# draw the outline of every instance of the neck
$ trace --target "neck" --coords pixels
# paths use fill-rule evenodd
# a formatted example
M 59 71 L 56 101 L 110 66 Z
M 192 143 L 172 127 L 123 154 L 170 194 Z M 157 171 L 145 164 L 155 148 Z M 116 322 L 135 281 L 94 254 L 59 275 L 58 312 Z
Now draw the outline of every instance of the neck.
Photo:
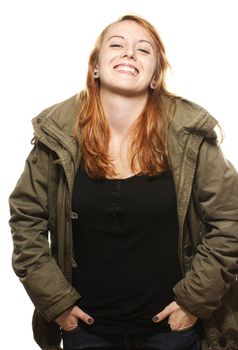
M 112 134 L 119 136 L 127 136 L 130 131 L 132 126 L 136 120 L 142 112 L 145 106 L 147 99 L 147 94 L 142 95 L 138 96 L 124 96 L 111 92 L 100 90 L 100 97 L 104 113 L 109 125 L 110 130 Z

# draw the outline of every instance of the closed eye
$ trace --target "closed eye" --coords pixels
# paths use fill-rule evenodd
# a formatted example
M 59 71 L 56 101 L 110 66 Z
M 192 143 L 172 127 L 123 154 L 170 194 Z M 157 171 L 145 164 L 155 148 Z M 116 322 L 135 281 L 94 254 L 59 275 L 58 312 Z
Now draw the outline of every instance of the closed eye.
M 124 47 L 120 44 L 111 44 L 110 47 Z
M 147 50 L 141 48 L 139 49 L 138 50 L 144 53 L 148 54 L 151 53 Z

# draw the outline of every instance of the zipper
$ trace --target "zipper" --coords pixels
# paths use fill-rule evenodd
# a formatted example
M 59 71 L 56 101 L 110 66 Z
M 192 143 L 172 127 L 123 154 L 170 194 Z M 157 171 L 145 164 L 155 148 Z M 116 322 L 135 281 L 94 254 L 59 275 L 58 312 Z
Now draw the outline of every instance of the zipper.
M 183 243 L 185 231 L 185 220 L 188 209 L 189 202 L 191 197 L 193 181 L 194 180 L 195 172 L 196 167 L 199 148 L 203 140 L 202 136 L 195 134 L 190 134 L 190 135 L 186 143 L 182 158 L 182 162 L 180 172 L 180 177 L 177 196 L 178 198 L 178 215 L 180 231 L 179 233 L 178 248 L 178 254 L 181 268 L 184 276 L 185 270 L 183 263 Z
M 64 158 L 63 153 L 59 147 L 53 147 L 39 131 L 38 127 L 35 131 L 35 138 L 41 142 L 51 150 L 55 152 L 58 155 L 59 159 L 55 161 L 55 164 L 58 164 L 62 166 L 65 176 L 67 184 L 69 196 L 69 209 L 70 217 L 72 212 L 71 208 L 71 204 L 73 187 L 73 179 L 71 179 L 68 172 L 65 167 Z M 51 125 L 48 125 L 45 121 L 44 125 L 41 125 L 41 130 L 46 133 L 51 137 L 59 143 L 57 144 L 65 148 L 70 155 L 72 160 L 74 164 L 74 168 L 76 169 L 76 164 L 75 155 L 71 152 L 70 147 L 74 143 L 68 141 L 64 133 L 63 133 L 58 129 Z M 70 233 L 68 236 L 66 231 L 67 238 L 65 241 L 65 246 L 66 258 L 70 257 L 71 268 L 76 266 L 76 263 L 73 257 L 72 226 L 71 220 L 68 220 L 68 226 L 66 220 L 66 225 Z M 59 263 L 61 267 L 65 273 L 66 277 L 70 282 L 71 278 L 71 273 L 65 266 L 65 262 L 67 265 L 67 261 L 62 261 L 61 257 L 59 255 Z M 61 255 L 63 258 L 64 252 L 62 251 L 63 247 L 58 247 L 61 252 Z M 37 119 L 37 123 L 39 123 L 43 120 L 41 118 Z M 78 164 L 80 160 L 80 155 L 77 160 Z

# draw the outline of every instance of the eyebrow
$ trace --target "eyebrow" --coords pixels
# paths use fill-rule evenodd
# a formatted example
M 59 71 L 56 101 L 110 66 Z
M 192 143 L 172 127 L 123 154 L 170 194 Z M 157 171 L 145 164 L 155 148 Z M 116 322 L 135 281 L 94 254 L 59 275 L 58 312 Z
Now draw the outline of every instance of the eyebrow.
M 154 48 L 151 42 L 147 40 L 143 39 L 142 39 L 138 41 L 139 43 L 144 42 L 149 44 L 152 48 L 153 50 Z M 120 38 L 125 40 L 125 37 L 118 35 L 113 35 L 106 41 L 108 41 L 113 38 Z

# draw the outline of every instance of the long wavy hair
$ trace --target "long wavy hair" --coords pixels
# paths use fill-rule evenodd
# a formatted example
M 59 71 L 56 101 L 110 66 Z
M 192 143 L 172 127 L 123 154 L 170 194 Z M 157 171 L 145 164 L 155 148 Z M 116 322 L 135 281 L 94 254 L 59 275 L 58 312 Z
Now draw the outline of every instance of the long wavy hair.
M 141 17 L 133 15 L 125 15 L 117 21 L 110 24 L 102 31 L 89 58 L 86 88 L 81 95 L 81 102 L 79 112 L 76 119 L 74 134 L 80 144 L 84 168 L 91 177 L 96 178 L 115 177 L 117 174 L 109 155 L 108 150 L 110 138 L 110 132 L 108 123 L 104 115 L 100 99 L 100 80 L 93 77 L 94 70 L 98 62 L 100 52 L 106 33 L 113 24 L 123 21 L 128 20 L 134 21 L 145 29 L 152 38 L 157 49 L 157 64 L 154 76 L 156 83 L 156 87 L 152 89 L 148 86 L 148 97 L 144 109 L 133 125 L 130 135 L 129 157 L 131 169 L 133 173 L 138 172 L 138 166 L 141 173 L 151 176 L 164 172 L 168 168 L 167 159 L 167 136 L 169 121 L 168 112 L 163 104 L 163 95 L 173 99 L 173 95 L 166 89 L 165 80 L 165 75 L 169 65 L 166 55 L 164 46 L 155 28 L 146 20 Z

